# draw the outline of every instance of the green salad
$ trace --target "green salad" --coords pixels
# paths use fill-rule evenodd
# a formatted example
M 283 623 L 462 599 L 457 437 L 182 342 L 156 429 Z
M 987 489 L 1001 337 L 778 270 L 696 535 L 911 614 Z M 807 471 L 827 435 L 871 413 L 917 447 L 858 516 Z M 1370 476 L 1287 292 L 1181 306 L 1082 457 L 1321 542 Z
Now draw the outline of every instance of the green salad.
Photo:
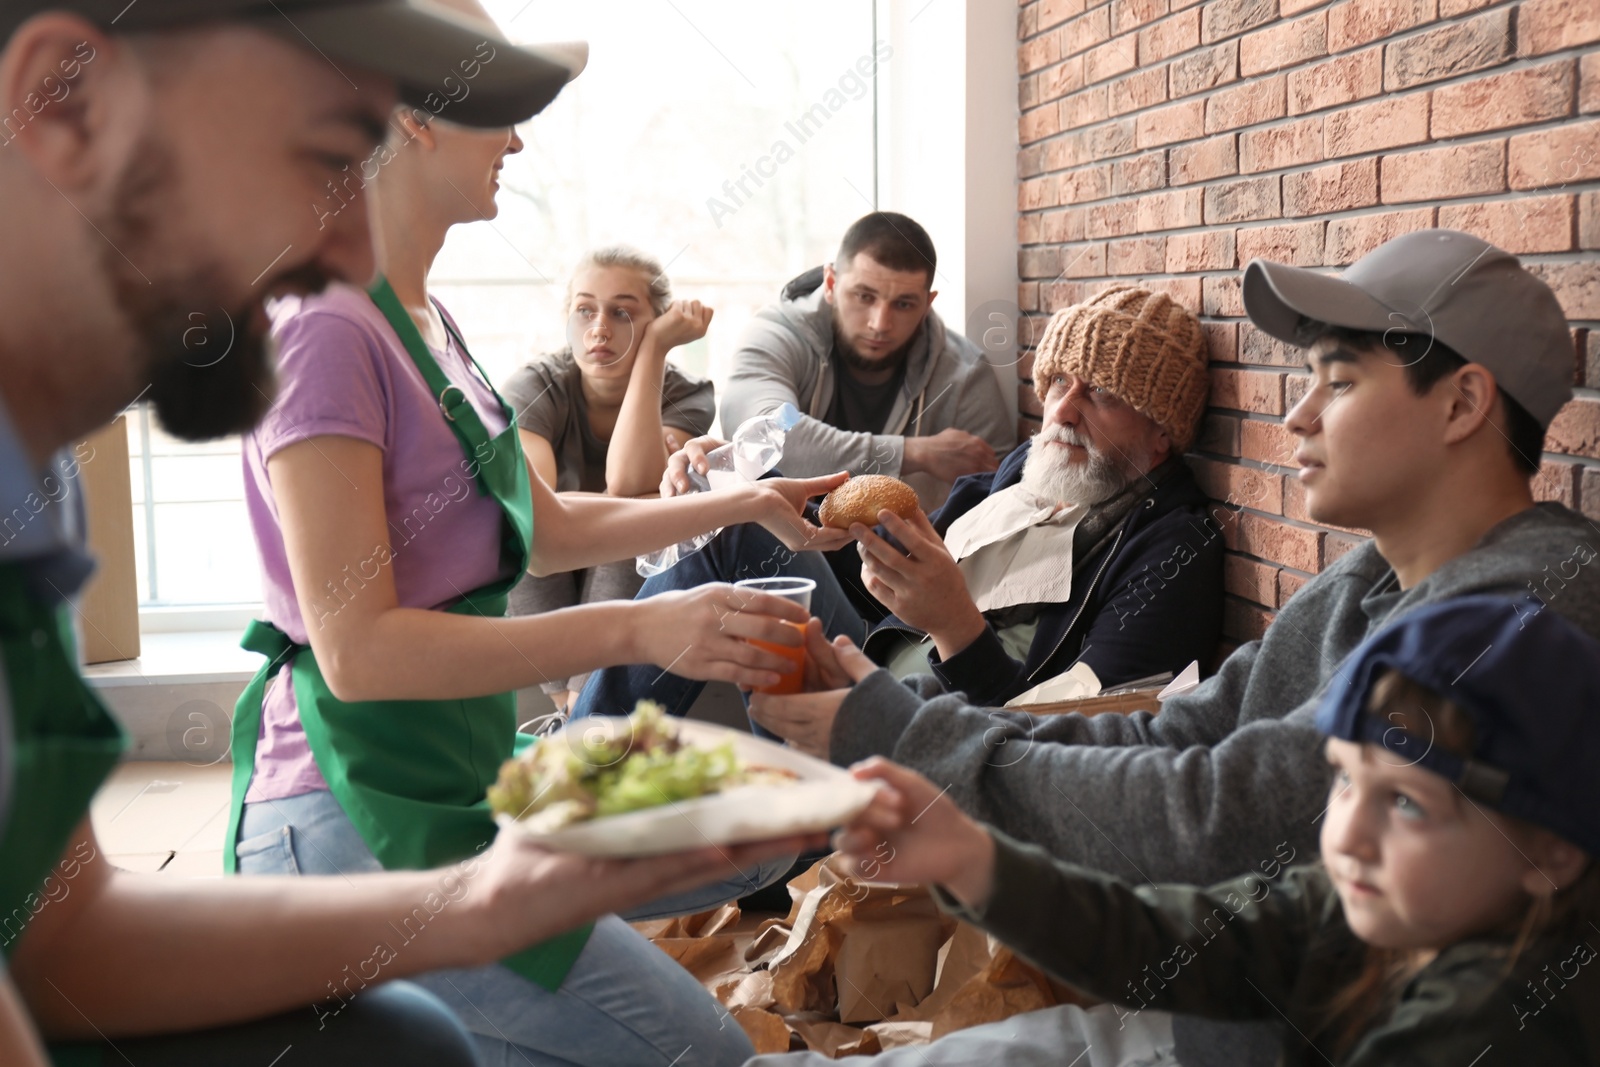
M 487 790 L 492 811 L 522 821 L 537 832 L 548 833 L 588 819 L 621 814 L 688 800 L 758 781 L 795 780 L 790 773 L 770 768 L 744 768 L 729 741 L 707 750 L 683 743 L 657 703 L 642 700 L 621 730 L 606 738 L 597 730 L 572 729 L 541 742 L 501 766 L 497 782 Z

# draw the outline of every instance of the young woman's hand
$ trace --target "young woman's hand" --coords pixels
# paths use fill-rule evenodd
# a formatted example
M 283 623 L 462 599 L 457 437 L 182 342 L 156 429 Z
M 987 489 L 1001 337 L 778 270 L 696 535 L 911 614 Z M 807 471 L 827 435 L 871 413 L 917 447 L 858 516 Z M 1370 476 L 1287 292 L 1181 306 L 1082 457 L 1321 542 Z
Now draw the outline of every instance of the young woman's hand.
M 687 472 L 691 469 L 704 476 L 708 469 L 706 455 L 727 442 L 712 436 L 706 435 L 691 439 L 669 456 L 660 487 L 660 497 L 666 498 L 689 492 L 691 485 Z
M 715 310 L 697 301 L 675 301 L 666 311 L 649 322 L 644 331 L 644 339 L 654 339 L 659 352 L 664 355 L 670 349 L 705 337 Z
M 777 685 L 781 673 L 792 668 L 792 662 L 748 642 L 756 639 L 773 645 L 798 646 L 804 642 L 802 628 L 810 615 L 800 605 L 783 597 L 723 583 L 711 583 L 689 590 L 666 592 L 634 601 L 629 604 L 631 653 L 625 662 L 653 664 L 681 676 L 699 680 L 726 681 L 749 689 Z
M 969 908 L 982 908 L 992 892 L 995 857 L 994 840 L 986 829 L 963 813 L 942 789 L 917 773 L 877 756 L 853 766 L 852 774 L 860 780 L 880 783 L 878 792 L 869 806 L 835 836 L 834 847 L 846 854 L 855 872 L 868 881 L 940 884 Z
M 694 851 L 634 859 L 601 859 L 544 850 L 520 833 L 502 831 L 489 851 L 444 873 L 456 877 L 441 890 L 446 899 L 459 899 L 473 920 L 476 954 L 486 963 L 605 915 L 729 877 L 767 860 L 826 846 L 826 835 L 816 834 L 756 843 L 702 848 Z
M 791 551 L 830 551 L 844 546 L 851 541 L 850 532 L 817 526 L 805 517 L 804 510 L 808 499 L 826 494 L 849 478 L 847 471 L 826 476 L 806 479 L 769 478 L 748 484 L 756 499 L 755 512 L 751 517 L 776 537 Z

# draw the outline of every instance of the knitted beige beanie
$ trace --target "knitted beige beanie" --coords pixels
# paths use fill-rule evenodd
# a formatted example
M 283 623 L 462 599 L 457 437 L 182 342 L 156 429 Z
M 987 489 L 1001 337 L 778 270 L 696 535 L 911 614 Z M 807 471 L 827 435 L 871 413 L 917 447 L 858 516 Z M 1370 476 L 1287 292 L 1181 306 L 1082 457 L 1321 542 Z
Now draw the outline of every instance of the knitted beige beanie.
M 1054 313 L 1036 349 L 1033 372 L 1035 391 L 1043 401 L 1053 375 L 1068 373 L 1111 392 L 1157 423 L 1172 439 L 1175 451 L 1185 451 L 1192 443 L 1208 397 L 1207 350 L 1201 325 L 1192 313 L 1163 294 L 1129 286 L 1115 286 L 1084 302 Z

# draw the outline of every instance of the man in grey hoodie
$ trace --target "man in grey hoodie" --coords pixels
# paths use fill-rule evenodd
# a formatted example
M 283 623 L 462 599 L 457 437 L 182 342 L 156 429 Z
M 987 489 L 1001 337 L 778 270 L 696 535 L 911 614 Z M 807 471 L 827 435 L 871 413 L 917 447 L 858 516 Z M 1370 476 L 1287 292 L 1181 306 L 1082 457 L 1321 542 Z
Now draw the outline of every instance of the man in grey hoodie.
M 925 510 L 941 505 L 957 477 L 997 469 L 997 456 L 1009 453 L 1016 443 L 1009 402 L 989 364 L 970 340 L 948 329 L 932 308 L 937 255 L 926 231 L 907 215 L 877 211 L 856 221 L 845 233 L 833 264 L 803 274 L 785 287 L 782 301 L 759 312 L 742 337 L 721 405 L 721 425 L 728 438 L 742 421 L 792 402 L 804 417 L 787 435 L 781 469 L 790 477 L 846 471 L 901 476 L 916 488 Z
M 1553 294 L 1514 257 L 1466 233 L 1430 229 L 1391 240 L 1336 277 L 1258 260 L 1244 271 L 1243 297 L 1250 320 L 1270 335 L 1307 348 L 1312 386 L 1286 418 L 1309 514 L 1317 522 L 1371 530 L 1373 539 L 1329 565 L 1281 609 L 1263 639 L 1240 646 L 1198 690 L 1166 701 L 1160 714 L 1035 717 L 968 706 L 961 697 L 901 683 L 848 648 L 812 647 L 820 683 L 851 688 L 752 701 L 752 716 L 779 734 L 804 743 L 821 738 L 841 766 L 878 753 L 918 770 L 943 787 L 968 813 L 1055 854 L 1133 880 L 1208 883 L 1247 871 L 1274 872 L 1297 855 L 1313 855 L 1331 778 L 1313 720 L 1320 693 L 1344 657 L 1372 632 L 1424 604 L 1470 594 L 1528 595 L 1600 638 L 1600 529 L 1564 506 L 1533 502 L 1530 487 L 1550 421 L 1571 396 L 1572 349 L 1565 319 Z M 985 1062 L 1056 1063 L 1069 1040 L 1092 1045 L 1104 1035 L 1090 1013 L 1052 1009 L 953 1036 L 903 1060 L 907 1065 Z M 1272 1062 L 1275 1045 L 1251 1042 L 1242 1030 L 1165 1017 L 1141 1013 L 1142 1049 L 1176 1046 L 1182 1064 Z M 1219 527 L 1237 505 L 1217 508 Z M 900 1067 L 892 1052 L 874 1062 Z

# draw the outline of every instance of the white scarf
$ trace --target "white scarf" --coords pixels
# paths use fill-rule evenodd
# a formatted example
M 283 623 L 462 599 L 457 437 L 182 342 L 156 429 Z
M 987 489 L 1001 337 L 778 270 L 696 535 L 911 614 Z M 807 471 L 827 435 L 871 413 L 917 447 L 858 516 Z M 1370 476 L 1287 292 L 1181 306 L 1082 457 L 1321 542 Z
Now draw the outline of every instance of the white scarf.
M 1074 531 L 1090 508 L 1083 504 L 1064 506 L 1037 496 L 1019 483 L 991 495 L 953 522 L 945 536 L 946 547 L 957 561 L 976 605 L 982 612 L 1028 603 L 1064 603 L 1070 598 Z

